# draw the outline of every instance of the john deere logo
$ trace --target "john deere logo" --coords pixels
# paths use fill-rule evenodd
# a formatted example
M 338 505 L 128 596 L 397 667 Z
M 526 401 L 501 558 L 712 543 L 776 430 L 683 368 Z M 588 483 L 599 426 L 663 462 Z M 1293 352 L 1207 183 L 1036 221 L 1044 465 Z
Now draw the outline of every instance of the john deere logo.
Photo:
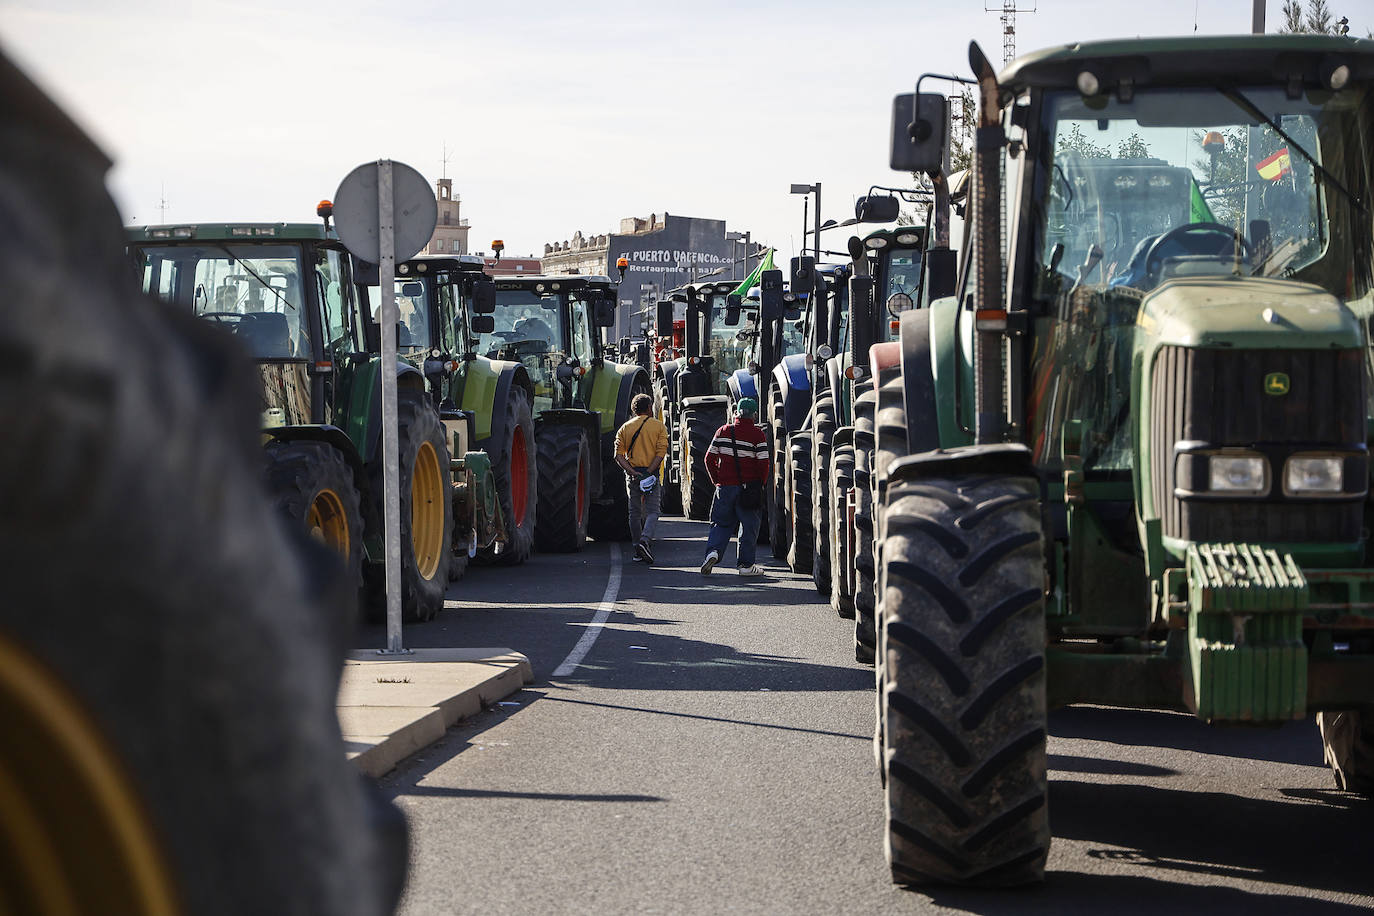
M 1264 382 L 1264 387 L 1265 393 L 1271 396 L 1281 396 L 1285 395 L 1289 392 L 1291 383 L 1288 375 L 1281 372 L 1273 372 L 1266 375 Z

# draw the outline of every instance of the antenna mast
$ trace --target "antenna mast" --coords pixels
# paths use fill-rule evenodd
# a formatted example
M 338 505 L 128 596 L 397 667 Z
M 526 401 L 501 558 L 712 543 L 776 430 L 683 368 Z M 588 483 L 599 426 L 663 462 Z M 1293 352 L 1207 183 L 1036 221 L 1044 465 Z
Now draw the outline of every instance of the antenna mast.
M 1002 24 L 1003 42 L 1003 65 L 1009 64 L 1016 56 L 1016 14 L 1021 13 L 1036 13 L 1036 0 L 1031 0 L 1029 7 L 1018 6 L 1016 0 L 1002 0 L 1000 7 L 985 0 L 985 11 L 1000 13 L 1000 20 Z

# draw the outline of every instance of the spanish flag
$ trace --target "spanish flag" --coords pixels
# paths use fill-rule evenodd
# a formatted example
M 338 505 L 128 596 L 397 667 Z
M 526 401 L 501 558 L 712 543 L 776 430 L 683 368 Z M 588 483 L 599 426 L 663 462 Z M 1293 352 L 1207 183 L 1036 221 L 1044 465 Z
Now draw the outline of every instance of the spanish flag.
M 1291 169 L 1291 162 L 1289 149 L 1285 147 L 1259 162 L 1256 167 L 1261 177 L 1267 180 L 1275 181 L 1290 173 Z

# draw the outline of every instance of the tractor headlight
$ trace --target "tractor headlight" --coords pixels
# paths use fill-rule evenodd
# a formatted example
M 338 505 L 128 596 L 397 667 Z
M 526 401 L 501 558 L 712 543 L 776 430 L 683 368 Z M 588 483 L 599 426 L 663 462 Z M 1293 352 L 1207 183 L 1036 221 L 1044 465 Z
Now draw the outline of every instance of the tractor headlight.
M 1288 459 L 1285 465 L 1284 482 L 1285 493 L 1292 495 L 1339 493 L 1343 491 L 1343 459 L 1336 457 L 1295 456 Z
M 1213 491 L 1249 495 L 1261 495 L 1268 492 L 1269 488 L 1267 460 L 1261 456 L 1239 456 L 1222 454 L 1209 456 L 1209 490 Z

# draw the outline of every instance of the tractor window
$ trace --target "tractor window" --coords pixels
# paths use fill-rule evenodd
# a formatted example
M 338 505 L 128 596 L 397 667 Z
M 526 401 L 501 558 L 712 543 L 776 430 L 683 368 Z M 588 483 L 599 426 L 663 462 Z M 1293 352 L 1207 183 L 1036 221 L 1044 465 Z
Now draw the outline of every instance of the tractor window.
M 461 292 L 453 282 L 444 282 L 439 284 L 437 289 L 440 320 L 439 322 L 441 339 L 439 345 L 444 352 L 454 354 L 465 352 L 467 348 L 468 328 L 465 319 L 466 311 L 460 307 Z
M 571 356 L 583 365 L 588 365 L 594 355 L 590 324 L 590 314 L 591 306 L 584 301 L 576 300 L 572 309 Z
M 257 359 L 309 359 L 311 352 L 299 246 L 282 244 L 202 243 L 145 247 L 139 251 L 144 261 L 144 289 L 172 304 L 191 308 L 196 315 L 213 321 L 233 332 Z
M 1169 278 L 1240 275 L 1279 276 L 1315 283 L 1347 301 L 1364 295 L 1371 283 L 1371 224 L 1363 200 L 1369 200 L 1371 107 L 1365 91 L 1315 92 L 1291 100 L 1282 86 L 1137 90 L 1128 103 L 1111 96 L 1085 98 L 1076 92 L 1049 93 L 1045 96 L 1037 179 L 1029 193 L 1033 227 L 1030 302 L 1038 327 L 1030 410 L 1034 450 L 1041 466 L 1057 466 L 1062 449 L 1058 431 L 1068 422 L 1079 421 L 1085 469 L 1114 470 L 1130 468 L 1129 412 L 1131 352 L 1135 320 L 1143 298 Z
M 343 355 L 357 351 L 352 300 L 348 294 L 349 280 L 345 270 L 345 255 L 336 249 L 317 249 L 316 254 L 316 279 L 323 310 L 323 324 L 332 354 Z

